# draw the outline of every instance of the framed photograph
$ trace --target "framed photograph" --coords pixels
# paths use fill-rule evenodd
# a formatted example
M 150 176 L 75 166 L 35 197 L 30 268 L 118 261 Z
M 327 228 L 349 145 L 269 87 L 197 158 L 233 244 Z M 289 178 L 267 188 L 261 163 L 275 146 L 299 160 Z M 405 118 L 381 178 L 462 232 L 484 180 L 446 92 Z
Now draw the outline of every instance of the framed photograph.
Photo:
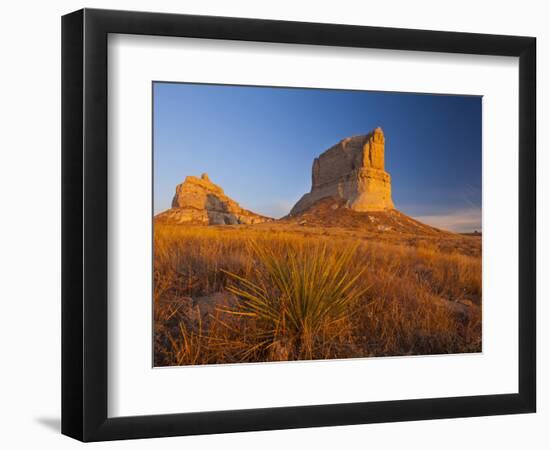
M 83 441 L 93 441 L 536 412 L 536 400 L 536 241 L 536 38 L 309 23 L 84 9 L 63 17 L 62 24 L 62 287 L 62 433 Z

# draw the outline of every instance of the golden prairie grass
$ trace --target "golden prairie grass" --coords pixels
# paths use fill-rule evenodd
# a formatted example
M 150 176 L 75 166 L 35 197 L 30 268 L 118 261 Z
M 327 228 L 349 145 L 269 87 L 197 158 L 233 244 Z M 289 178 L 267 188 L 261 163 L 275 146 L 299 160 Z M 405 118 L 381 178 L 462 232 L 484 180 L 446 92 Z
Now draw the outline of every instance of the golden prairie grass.
M 365 269 L 352 268 L 352 259 L 355 254 L 355 246 L 329 251 L 325 244 L 305 242 L 298 246 L 286 244 L 276 249 L 249 241 L 250 254 L 260 263 L 254 270 L 254 275 L 246 277 L 225 271 L 231 278 L 227 290 L 237 298 L 235 307 L 225 309 L 225 313 L 252 318 L 261 326 L 262 330 L 259 334 L 262 338 L 258 348 L 263 347 L 267 350 L 274 347 L 284 350 L 288 356 L 299 356 L 310 359 L 314 357 L 314 345 L 318 336 L 326 335 L 326 331 L 335 328 L 346 319 L 348 314 L 367 289 L 358 287 L 357 281 Z
M 282 226 L 190 227 L 161 225 L 155 224 L 154 244 L 155 365 L 170 365 L 226 363 L 400 355 L 473 352 L 481 350 L 481 256 L 471 249 L 480 246 L 479 238 L 462 238 L 447 242 L 435 240 L 412 245 L 409 237 L 383 241 L 375 237 L 335 230 L 328 234 L 319 229 L 300 229 Z

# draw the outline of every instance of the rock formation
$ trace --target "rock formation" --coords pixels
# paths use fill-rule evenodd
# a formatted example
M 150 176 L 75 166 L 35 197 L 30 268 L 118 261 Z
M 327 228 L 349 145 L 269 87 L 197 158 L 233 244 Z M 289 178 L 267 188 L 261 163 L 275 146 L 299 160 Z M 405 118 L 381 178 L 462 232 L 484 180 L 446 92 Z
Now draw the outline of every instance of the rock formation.
M 321 227 L 327 230 L 334 227 L 349 230 L 354 229 L 377 234 L 395 235 L 396 233 L 402 236 L 406 235 L 427 236 L 444 236 L 448 233 L 417 221 L 396 209 L 381 211 L 355 211 L 346 206 L 347 201 L 342 198 L 326 197 L 316 202 L 309 208 L 299 213 L 282 218 L 279 222 L 308 227 Z
M 253 213 L 243 208 L 225 194 L 222 188 L 211 181 L 205 172 L 200 178 L 193 176 L 187 176 L 184 182 L 178 185 L 172 201 L 172 208 L 156 216 L 156 220 L 160 222 L 178 224 L 194 224 L 217 225 L 253 224 L 268 221 L 273 219 Z
M 382 129 L 379 127 L 368 134 L 346 138 L 324 152 L 314 160 L 312 170 L 312 186 L 311 191 L 302 197 L 291 210 L 290 215 L 295 215 L 304 211 L 323 198 L 332 197 L 345 200 L 348 208 L 360 212 L 393 210 L 394 206 L 391 197 L 391 177 L 384 169 L 385 138 Z

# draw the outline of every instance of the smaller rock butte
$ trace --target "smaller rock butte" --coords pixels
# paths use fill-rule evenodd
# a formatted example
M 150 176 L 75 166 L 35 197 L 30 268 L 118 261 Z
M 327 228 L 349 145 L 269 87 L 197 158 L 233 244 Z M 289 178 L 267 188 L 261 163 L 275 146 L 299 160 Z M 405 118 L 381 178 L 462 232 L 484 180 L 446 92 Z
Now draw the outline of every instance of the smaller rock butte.
M 155 219 L 160 222 L 176 224 L 181 224 L 185 223 L 192 224 L 221 225 L 254 224 L 268 221 L 273 219 L 252 212 L 243 208 L 236 202 L 226 195 L 221 187 L 213 183 L 205 172 L 201 177 L 187 176 L 184 181 L 176 187 L 176 192 L 172 201 L 172 208 L 157 215 Z
M 324 152 L 314 160 L 312 170 L 312 186 L 311 191 L 303 196 L 291 210 L 290 215 L 295 215 L 305 211 L 321 199 L 331 197 L 345 200 L 348 208 L 360 212 L 393 210 L 394 206 L 391 196 L 391 178 L 384 168 L 385 139 L 383 129 L 379 127 L 366 135 L 357 136 L 346 138 Z

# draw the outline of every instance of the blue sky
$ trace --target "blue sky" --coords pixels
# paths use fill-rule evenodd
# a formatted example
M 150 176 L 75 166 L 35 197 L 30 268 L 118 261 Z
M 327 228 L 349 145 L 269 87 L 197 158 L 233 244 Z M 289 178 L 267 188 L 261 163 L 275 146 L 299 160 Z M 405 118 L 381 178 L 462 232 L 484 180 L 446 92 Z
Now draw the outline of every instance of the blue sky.
M 481 97 L 335 90 L 251 87 L 170 83 L 154 83 L 154 214 L 169 208 L 176 186 L 188 175 L 199 176 L 204 172 L 230 196 L 247 209 L 273 217 L 280 217 L 288 213 L 293 204 L 311 188 L 311 167 L 314 158 L 345 137 L 367 133 L 379 125 L 383 128 L 386 138 L 386 169 L 392 177 L 392 196 L 397 209 L 430 224 L 457 231 L 481 230 Z

